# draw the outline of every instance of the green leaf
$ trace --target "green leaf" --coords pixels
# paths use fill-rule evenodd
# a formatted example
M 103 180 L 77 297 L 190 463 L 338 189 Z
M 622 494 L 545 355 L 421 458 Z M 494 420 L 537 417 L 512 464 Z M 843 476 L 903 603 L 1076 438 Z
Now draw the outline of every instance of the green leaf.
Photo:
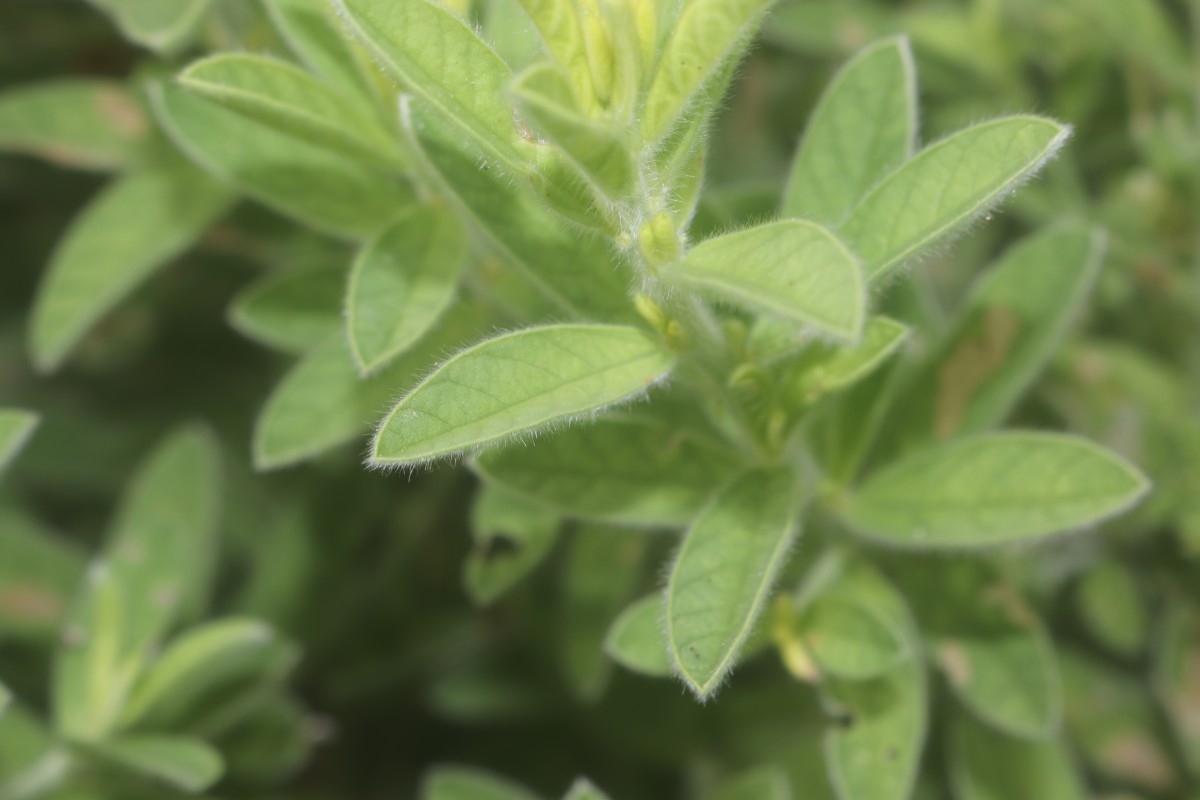
M 664 271 L 664 277 L 689 287 L 748 308 L 784 317 L 846 341 L 856 342 L 861 334 L 867 303 L 864 280 L 856 259 L 834 235 L 818 224 L 799 220 L 787 220 L 767 224 L 706 240 L 688 251 L 682 261 Z
M 665 45 L 643 106 L 641 129 L 644 140 L 653 147 L 679 126 L 686 114 L 698 105 L 713 106 L 720 102 L 729 74 L 744 53 L 773 0 L 690 0 L 675 24 Z
M 609 800 L 608 795 L 603 792 L 586 778 L 580 777 L 575 780 L 564 797 L 564 800 Z
M 232 198 L 228 190 L 185 163 L 174 162 L 124 176 L 105 188 L 74 221 L 59 242 L 42 279 L 29 324 L 29 352 L 36 367 L 43 372 L 54 371 L 97 322 L 152 273 L 184 252 L 229 208 Z
M 18 409 L 6 408 L 0 408 L 0 475 L 27 444 L 40 422 L 40 417 L 37 413 Z
M 593 83 L 581 24 L 579 7 L 571 0 L 519 0 L 520 5 L 534 24 L 547 52 L 569 77 L 572 93 L 587 110 L 598 103 Z
M 12 697 L 11 693 L 3 683 L 0 683 L 0 719 L 3 719 L 11 703 Z
M 233 618 L 209 622 L 191 629 L 175 638 L 144 672 L 124 709 L 120 723 L 122 729 L 177 730 L 246 683 L 275 683 L 296 660 L 295 648 L 280 640 L 272 628 L 259 620 Z
M 653 677 L 669 677 L 672 673 L 672 665 L 664 632 L 664 607 L 662 595 L 656 594 L 641 599 L 625 609 L 612 624 L 605 639 L 604 650 L 612 660 L 631 671 Z
M 1154 653 L 1154 690 L 1160 706 L 1166 714 L 1187 764 L 1194 770 L 1200 767 L 1200 690 L 1196 677 L 1200 672 L 1200 617 L 1194 605 L 1189 605 L 1176 601 L 1166 612 L 1162 621 Z
M 401 4 L 385 0 L 338 0 L 350 29 L 376 57 L 381 65 L 406 91 L 413 94 L 445 121 L 470 137 L 475 147 L 513 172 L 524 172 L 526 160 L 504 90 L 512 76 L 506 64 L 472 29 L 466 20 L 432 0 L 409 0 Z
M 1071 129 L 1051 120 L 1033 116 L 1011 116 L 975 125 L 927 147 L 875 186 L 852 212 L 839 231 L 844 241 L 862 260 L 868 279 L 876 282 L 910 258 L 989 209 L 1054 155 L 1069 135 Z
M 560 148 L 582 179 L 599 190 L 610 201 L 620 200 L 631 192 L 636 175 L 630 145 L 621 129 L 604 121 L 591 119 L 583 115 L 575 105 L 567 79 L 558 69 L 547 64 L 537 64 L 516 77 L 511 89 L 518 109 L 535 131 Z
M 89 0 L 96 6 L 110 15 L 114 20 L 124 36 L 136 43 L 163 54 L 170 54 L 182 47 L 191 36 L 211 4 L 211 0 Z
M 82 555 L 66 541 L 33 520 L 11 509 L 0 507 L 0 630 L 7 639 L 27 637 L 48 639 L 58 631 L 70 600 L 83 576 L 85 563 Z
M 841 800 L 905 800 L 910 796 L 925 739 L 927 720 L 925 680 L 921 660 L 909 658 L 880 677 L 866 681 L 845 681 L 831 678 L 822 683 L 826 698 L 825 707 L 835 709 L 835 718 L 826 735 L 824 753 L 831 780 Z M 873 568 L 860 564 L 852 567 L 838 582 L 839 590 L 853 596 L 889 626 L 902 631 L 910 652 L 918 647 L 916 634 L 901 597 Z
M 960 800 L 1011 800 L 1015 798 L 1037 798 L 1041 800 L 1083 800 L 1088 796 L 1066 746 L 1058 741 L 1034 742 L 1008 736 L 988 728 L 962 714 L 956 714 L 947 737 L 950 754 L 950 778 L 956 797 Z
M 904 631 L 891 625 L 868 605 L 858 602 L 852 593 L 832 591 L 819 597 L 803 610 L 797 622 L 795 634 L 824 674 L 847 680 L 868 680 L 884 674 L 911 655 L 903 638 Z
M 463 582 L 468 594 L 477 605 L 489 605 L 511 588 L 544 560 L 557 539 L 560 527 L 559 516 L 506 493 L 484 486 L 476 497 L 471 516 L 473 546 L 464 564 Z
M 1098 562 L 1084 574 L 1077 587 L 1076 604 L 1087 629 L 1105 646 L 1126 657 L 1136 656 L 1146 645 L 1150 624 L 1145 603 L 1132 570 L 1119 561 L 1111 559 Z
M 197 94 L 290 137 L 378 166 L 397 169 L 402 163 L 392 136 L 361 106 L 298 67 L 278 59 L 247 54 L 223 53 L 194 62 L 178 76 L 178 83 Z
M 634 593 L 642 576 L 642 568 L 647 542 L 642 533 L 587 523 L 578 528 L 570 541 L 565 564 L 561 570 L 559 623 L 563 666 L 568 685 L 577 697 L 585 702 L 593 702 L 599 699 L 607 687 L 612 671 L 612 663 L 606 656 L 604 647 L 608 630 Z
M 941 670 L 953 694 L 978 719 L 1010 736 L 1046 740 L 1058 734 L 1062 716 L 1062 690 L 1056 655 L 1050 638 L 1038 617 L 1013 585 L 998 577 L 985 562 L 964 561 L 947 566 L 903 562 L 894 573 L 915 611 L 930 660 Z
M 428 771 L 422 781 L 419 796 L 420 800 L 538 800 L 537 796 L 524 787 L 488 772 L 471 768 L 461 767 L 441 766 L 435 767 Z
M 55 664 L 53 694 L 55 719 L 60 733 L 77 740 L 95 740 L 112 729 L 146 660 L 180 615 L 205 592 L 214 558 L 219 502 L 219 455 L 212 437 L 202 429 L 186 428 L 170 436 L 140 468 L 123 497 L 103 555 L 93 565 L 69 615 Z
M 737 467 L 725 452 L 705 440 L 659 420 L 621 414 L 590 425 L 576 426 L 541 437 L 530 447 L 495 448 L 480 454 L 471 465 L 487 482 L 572 517 L 639 526 L 679 526 L 688 524 Z
M 632 327 L 579 324 L 561 324 L 526 329 L 487 340 L 455 355 L 406 395 L 384 419 L 375 437 L 370 462 L 373 466 L 415 464 L 498 442 L 515 435 L 530 433 L 638 396 L 670 371 L 675 358 L 644 333 Z
M 375 97 L 377 91 L 367 76 L 370 65 L 363 63 L 370 57 L 342 34 L 342 28 L 332 5 L 324 0 L 266 0 L 265 6 L 273 24 L 290 49 L 311 72 L 343 90 L 346 96 L 355 96 L 368 100 Z
M 152 133 L 146 112 L 139 101 L 119 82 L 93 79 L 64 79 L 24 85 L 0 94 L 0 150 L 30 154 L 67 168 L 103 170 L 125 169 L 143 161 Z
M 410 189 L 403 183 L 381 171 L 280 132 L 198 96 L 175 84 L 158 83 L 150 86 L 151 107 L 159 123 L 178 148 L 208 172 L 233 185 L 252 198 L 316 230 L 351 239 L 362 239 L 374 234 L 394 217 L 398 209 L 415 202 Z
M 811 348 L 802 355 L 791 369 L 787 389 L 796 405 L 800 406 L 814 402 L 822 396 L 845 389 L 869 375 L 894 354 L 909 337 L 910 328 L 887 317 L 877 316 L 871 318 L 864 329 L 862 339 L 857 345 L 849 347 L 828 346 Z
M 464 304 L 451 310 L 418 345 L 377 375 L 362 379 L 341 335 L 335 336 L 316 348 L 294 365 L 272 392 L 256 421 L 253 449 L 255 467 L 261 470 L 275 469 L 309 459 L 359 436 L 368 430 L 381 409 L 396 393 L 412 387 L 438 355 L 475 333 L 480 326 L 479 306 Z
M 760 767 L 737 776 L 723 782 L 712 792 L 706 796 L 706 800 L 793 800 L 794 796 L 788 774 L 778 767 Z
M 221 755 L 209 745 L 199 740 L 186 737 L 163 735 L 132 735 L 107 739 L 105 742 L 88 744 L 85 749 L 88 754 L 107 764 L 150 778 L 191 794 L 199 793 L 216 783 L 225 770 Z
M 466 232 L 455 215 L 440 207 L 416 206 L 384 230 L 362 249 L 355 261 L 346 293 L 346 326 L 349 345 L 361 373 L 370 374 L 410 347 L 430 329 L 453 300 L 468 255 Z
M 906 37 L 884 39 L 862 50 L 835 75 L 811 115 L 793 163 L 781 207 L 782 216 L 807 218 L 828 224 L 840 224 L 874 184 L 905 162 L 911 155 L 916 142 L 917 110 L 915 66 Z
M 266 346 L 292 353 L 303 353 L 329 339 L 343 327 L 342 308 L 347 278 L 345 268 L 322 266 L 282 270 L 266 275 L 239 292 L 229 307 L 227 317 L 231 326 L 247 337 Z
M 908 456 L 872 475 L 848 500 L 840 512 L 847 525 L 865 535 L 903 547 L 973 547 L 1021 541 L 1100 522 L 1130 508 L 1148 491 L 1149 483 L 1135 468 L 1116 455 L 1082 439 L 1051 433 L 1016 432 L 978 435 Z
M 12 794 L 33 774 L 44 768 L 52 772 L 65 766 L 67 756 L 58 747 L 55 738 L 38 717 L 19 702 L 9 703 L 4 713 L 0 715 L 0 787 Z
M 691 525 L 672 567 L 666 593 L 666 621 L 671 659 L 681 677 L 702 701 L 711 696 L 735 663 L 737 656 L 753 629 L 797 531 L 796 518 L 801 496 L 796 476 L 787 468 L 748 470 L 718 494 Z
M 1022 240 L 988 270 L 973 289 L 952 332 L 916 367 L 892 410 L 880 448 L 888 453 L 927 441 L 983 431 L 1000 424 L 1051 358 L 1086 298 L 1098 272 L 1104 249 L 1104 236 L 1099 230 L 1070 229 L 1050 231 Z

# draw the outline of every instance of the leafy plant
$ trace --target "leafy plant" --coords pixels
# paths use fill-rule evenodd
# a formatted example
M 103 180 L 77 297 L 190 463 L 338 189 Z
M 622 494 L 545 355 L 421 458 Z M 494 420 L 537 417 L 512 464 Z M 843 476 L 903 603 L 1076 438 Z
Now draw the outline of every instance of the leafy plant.
M 1005 25 L 1026 24 L 1052 43 L 1070 27 L 1050 9 L 1029 22 L 989 1 L 943 9 L 760 0 L 511 0 L 477 4 L 423 0 L 265 0 L 261 3 L 97 1 L 127 38 L 157 54 L 126 82 L 70 78 L 0 94 L 0 146 L 69 166 L 117 173 L 80 212 L 56 245 L 25 323 L 24 350 L 36 370 L 17 400 L 44 417 L 0 539 L 0 589 L 35 597 L 0 619 L 30 663 L 9 680 L 20 702 L 0 723 L 0 792 L 10 796 L 261 795 L 272 782 L 315 797 L 396 793 L 386 773 L 375 786 L 297 771 L 327 725 L 287 692 L 290 675 L 336 727 L 388 709 L 370 739 L 388 739 L 415 705 L 417 726 L 505 724 L 512 746 L 417 745 L 399 779 L 419 769 L 426 800 L 533 798 L 531 790 L 482 769 L 428 763 L 473 760 L 572 797 L 1079 798 L 1087 782 L 1179 798 L 1198 786 L 1191 683 L 1197 598 L 1162 555 L 1167 619 L 1156 632 L 1154 698 L 1120 671 L 1145 655 L 1153 574 L 1108 545 L 1168 528 L 1195 545 L 1196 345 L 1139 333 L 1122 296 L 1138 245 L 1121 224 L 1130 199 L 1092 203 L 1080 167 L 1103 160 L 1077 85 L 1062 78 L 1064 103 L 1043 103 L 1021 83 L 1022 64 L 1043 52 L 1007 50 Z M 295 359 L 269 392 L 260 389 L 263 360 L 209 334 L 189 353 L 204 374 L 188 393 L 134 396 L 158 429 L 199 412 L 213 420 L 228 451 L 195 425 L 169 435 L 131 479 L 101 554 L 91 565 L 16 507 L 83 492 L 64 453 L 105 445 L 55 382 L 82 375 L 86 393 L 176 360 L 160 337 L 121 316 L 148 307 L 156 272 L 189 251 L 241 264 L 226 316 L 237 333 Z M 753 96 L 763 73 L 810 102 L 798 144 L 763 187 L 727 179 L 762 142 L 729 142 L 722 130 L 756 114 L 728 104 L 732 85 Z M 1149 0 L 1120 13 L 1078 0 L 1104 30 L 1141 32 L 1078 67 L 1090 88 L 1129 57 L 1180 97 L 1192 83 L 1182 45 L 1151 54 L 1174 34 Z M 787 53 L 827 59 L 838 30 L 856 32 L 854 50 L 823 86 L 798 86 Z M 1192 206 L 1197 175 L 1177 161 L 1187 148 L 1164 132 L 1144 148 Z M 0 414 L 0 464 L 8 463 L 37 423 L 35 414 Z M 575 751 L 527 720 L 548 722 L 578 748 L 628 754 L 642 765 L 636 776 Z M 918 130 L 918 64 L 934 64 L 932 135 Z M 1113 433 L 1128 408 L 1154 421 L 1142 448 Z M 1144 355 L 1166 339 L 1185 378 Z M 1084 130 L 1050 117 L 998 110 L 1059 107 Z M 230 476 L 226 511 L 219 512 L 221 460 Z M 796 125 L 764 125 L 791 148 Z M 743 66 L 764 24 L 768 45 Z M 121 443 L 151 438 L 128 422 Z M 1103 526 L 1112 536 L 1054 536 Z M 1200 309 L 1194 281 L 1180 308 Z M 446 562 L 462 577 L 448 592 Z

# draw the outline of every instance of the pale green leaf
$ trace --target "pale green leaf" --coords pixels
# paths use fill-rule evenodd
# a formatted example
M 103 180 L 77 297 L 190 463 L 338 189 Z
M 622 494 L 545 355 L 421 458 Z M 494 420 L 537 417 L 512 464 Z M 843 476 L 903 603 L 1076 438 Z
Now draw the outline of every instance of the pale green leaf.
M 224 763 L 219 753 L 209 745 L 199 740 L 186 737 L 162 735 L 130 735 L 107 739 L 103 742 L 88 744 L 85 749 L 88 754 L 105 763 L 160 782 L 190 794 L 201 792 L 218 781 L 224 771 Z
M 795 633 L 823 673 L 846 680 L 864 680 L 879 677 L 911 655 L 903 636 L 904 632 L 876 614 L 870 606 L 859 602 L 851 593 L 834 591 L 819 597 L 803 610 L 797 622 Z
M 509 68 L 470 26 L 466 20 L 432 0 L 407 0 L 401 4 L 385 0 L 337 0 L 354 35 L 360 39 L 404 90 L 413 94 L 445 121 L 467 135 L 482 152 L 514 172 L 523 172 L 526 159 L 504 90 L 511 78 Z
M 572 517 L 643 526 L 678 526 L 688 524 L 737 467 L 723 451 L 699 437 L 655 419 L 621 416 L 541 436 L 529 447 L 494 448 L 478 455 L 472 466 L 486 481 Z
M 391 398 L 413 385 L 447 348 L 456 346 L 477 330 L 481 323 L 479 307 L 472 305 L 462 305 L 454 309 L 414 348 L 377 375 L 366 379 L 361 378 L 341 335 L 335 336 L 311 351 L 288 372 L 270 395 L 256 422 L 253 449 L 255 467 L 261 470 L 275 469 L 309 459 L 365 433 Z
M 29 441 L 40 422 L 40 416 L 36 413 L 19 409 L 5 408 L 0 408 L 0 475 Z
M 597 188 L 608 200 L 617 201 L 629 194 L 636 176 L 630 145 L 623 130 L 602 120 L 593 120 L 583 115 L 575 105 L 566 77 L 549 64 L 539 64 L 517 76 L 511 88 L 519 111 L 535 131 L 557 146 L 587 183 Z
M 366 62 L 370 57 L 342 33 L 343 28 L 332 5 L 324 0 L 266 0 L 265 6 L 273 24 L 296 57 L 316 75 L 335 85 L 348 94 L 371 99 L 376 91 L 372 81 L 367 77 L 372 66 Z
M 1106 647 L 1126 657 L 1136 656 L 1146 645 L 1150 628 L 1150 621 L 1146 605 L 1133 570 L 1118 560 L 1108 559 L 1093 565 L 1081 578 L 1076 591 L 1076 605 L 1086 627 L 1097 640 Z
M 1016 432 L 973 436 L 908 456 L 874 474 L 850 497 L 840 513 L 850 527 L 873 538 L 904 547 L 972 547 L 1014 542 L 1097 523 L 1130 508 L 1148 491 L 1148 482 L 1135 468 L 1116 455 L 1082 439 L 1052 433 Z
M 901 662 L 881 676 L 868 681 L 847 681 L 831 678 L 821 683 L 826 695 L 826 707 L 835 710 L 836 716 L 825 738 L 824 754 L 830 777 L 840 800 L 906 800 L 911 794 L 926 734 L 927 718 L 925 681 L 922 661 L 911 658 Z M 901 631 L 911 652 L 919 646 L 902 598 L 873 568 L 858 563 L 838 581 L 838 590 L 854 597 L 890 627 Z
M 827 394 L 847 388 L 870 374 L 895 353 L 907 339 L 910 331 L 908 327 L 887 317 L 877 316 L 871 318 L 865 327 L 861 341 L 855 346 L 844 347 L 829 346 L 815 347 L 803 354 L 791 368 L 788 389 L 797 405 L 811 403 Z
M 270 626 L 257 620 L 233 618 L 209 622 L 189 630 L 175 638 L 146 669 L 131 695 L 119 721 L 122 729 L 177 730 L 196 716 L 211 710 L 212 704 L 245 683 L 274 682 L 296 661 L 295 649 L 281 640 Z
M 707 800 L 793 800 L 794 796 L 788 774 L 778 767 L 760 767 L 729 779 L 722 783 L 709 794 L 705 796 Z M 806 800 L 803 796 L 798 800 Z
M 642 576 L 642 568 L 647 542 L 645 536 L 639 532 L 592 524 L 579 526 L 570 540 L 566 560 L 560 575 L 559 617 L 562 664 L 568 685 L 577 697 L 586 702 L 597 701 L 606 689 L 612 672 L 612 663 L 605 653 L 606 634 L 622 610 L 629 602 Z
M 984 562 L 963 562 L 952 565 L 929 565 L 914 561 L 899 564 L 894 573 L 914 609 L 931 663 L 940 668 L 953 695 L 979 720 L 1011 736 L 1045 740 L 1057 735 L 1062 715 L 1062 690 L 1055 649 L 1041 621 L 1014 586 L 997 576 Z
M 286 135 L 383 168 L 398 168 L 402 163 L 391 135 L 361 106 L 298 67 L 278 59 L 241 53 L 222 53 L 195 62 L 178 75 L 179 83 L 199 95 Z
M 29 349 L 33 362 L 43 372 L 55 370 L 95 324 L 147 277 L 191 246 L 210 225 L 229 208 L 233 197 L 227 189 L 184 162 L 175 162 L 129 174 L 106 187 L 83 211 L 60 240 L 42 279 L 30 320 Z
M 862 260 L 868 279 L 876 282 L 911 257 L 940 240 L 991 207 L 1041 167 L 1062 146 L 1071 129 L 1051 120 L 1033 116 L 1013 116 L 982 123 L 958 132 L 930 146 L 878 183 L 852 212 L 839 231 L 844 241 Z
M 36 714 L 18 701 L 9 704 L 5 713 L 0 716 L 0 789 L 14 793 L 23 781 L 28 780 L 30 773 L 37 774 L 38 770 L 48 767 L 52 770 L 65 766 L 66 756 L 56 745 L 56 739 Z
M 628 607 L 616 618 L 609 630 L 604 643 L 604 650 L 614 661 L 629 670 L 652 677 L 669 677 L 673 668 L 664 632 L 664 608 L 662 595 L 656 594 L 641 599 Z
M 0 94 L 0 150 L 35 155 L 63 167 L 102 170 L 127 168 L 143 160 L 152 132 L 146 112 L 140 102 L 119 82 L 91 79 L 64 79 L 24 85 Z
M 569 76 L 572 92 L 579 102 L 590 105 L 596 103 L 595 91 L 588 62 L 578 8 L 574 0 L 519 0 L 520 5 L 534 24 L 547 52 Z
M 666 375 L 674 364 L 674 356 L 644 333 L 632 327 L 579 324 L 561 324 L 526 329 L 487 340 L 453 356 L 401 400 L 379 426 L 372 449 L 371 463 L 376 466 L 416 463 L 455 454 L 554 425 L 637 396 Z
M 375 371 L 409 348 L 429 330 L 454 299 L 460 276 L 467 259 L 467 235 L 456 215 L 441 207 L 417 206 L 394 222 L 364 247 L 355 260 L 346 294 L 346 329 L 351 351 L 361 372 L 365 375 Z
M 907 40 L 903 38 L 884 39 L 861 51 L 834 76 L 810 117 L 790 172 L 781 207 L 782 216 L 807 218 L 828 224 L 840 224 L 872 186 L 909 158 L 916 143 L 917 111 L 915 66 Z
M 469 596 L 477 605 L 489 605 L 510 589 L 543 561 L 556 541 L 561 525 L 557 514 L 501 491 L 485 486 L 476 497 L 471 516 L 473 546 L 464 563 L 463 582 Z
M 93 565 L 69 615 L 55 664 L 53 698 L 58 729 L 65 735 L 82 740 L 98 739 L 112 729 L 145 662 L 183 611 L 203 596 L 214 560 L 220 490 L 219 455 L 211 435 L 201 429 L 186 428 L 169 437 L 142 465 L 123 497 L 103 554 Z
M 738 653 L 752 631 L 776 577 L 785 560 L 797 530 L 796 518 L 802 497 L 796 475 L 787 468 L 747 471 L 720 492 L 693 522 L 673 563 L 666 592 L 666 623 L 671 659 L 681 677 L 702 701 L 712 695 L 737 660 Z
M 989 429 L 1003 421 L 1055 351 L 1086 298 L 1098 272 L 1104 247 L 1101 232 L 1067 228 L 1039 234 L 1017 244 L 983 275 L 971 293 L 954 328 L 912 372 L 892 411 L 879 448 L 887 454 L 916 444 Z
M 865 283 L 856 259 L 832 233 L 820 225 L 796 219 L 770 223 L 709 239 L 692 248 L 679 263 L 664 270 L 664 278 L 721 299 L 749 308 L 784 317 L 846 341 L 856 342 L 861 334 L 867 306 Z
M 575 780 L 564 797 L 564 800 L 609 800 L 609 796 L 593 784 L 586 778 L 580 777 Z
M 163 54 L 169 54 L 181 48 L 191 36 L 211 4 L 211 0 L 89 0 L 112 17 L 123 34 L 132 41 Z
M 282 133 L 196 95 L 177 85 L 160 83 L 150 87 L 151 106 L 158 121 L 178 148 L 207 171 L 230 183 L 254 199 L 315 229 L 351 239 L 363 239 L 375 233 L 401 208 L 414 202 L 411 190 L 398 179 L 356 161 Z
M 722 98 L 713 88 L 723 89 L 728 75 L 744 53 L 771 4 L 771 0 L 690 0 L 675 24 L 665 45 L 643 106 L 641 130 L 643 137 L 653 147 L 674 130 L 695 104 L 714 105 Z
M 54 635 L 59 629 L 69 603 L 83 576 L 85 564 L 83 556 L 68 542 L 35 521 L 12 509 L 0 507 L 0 630 L 6 638 L 15 639 L 26 637 L 45 639 Z
M 3 719 L 11 703 L 12 697 L 11 693 L 4 684 L 0 681 L 0 719 Z
M 957 800 L 1013 800 L 1017 798 L 1036 798 L 1040 800 L 1083 800 L 1089 796 L 1066 745 L 1058 741 L 1036 742 L 1011 737 L 990 729 L 963 714 L 956 714 L 947 739 L 950 758 L 950 780 Z
M 473 768 L 444 766 L 434 768 L 428 771 L 422 781 L 418 800 L 538 800 L 538 797 L 526 788 L 494 774 Z
M 310 350 L 330 338 L 343 327 L 342 308 L 347 278 L 345 269 L 340 267 L 319 266 L 284 270 L 269 274 L 252 283 L 235 297 L 228 310 L 228 322 L 238 331 L 254 341 L 286 352 L 299 353 Z

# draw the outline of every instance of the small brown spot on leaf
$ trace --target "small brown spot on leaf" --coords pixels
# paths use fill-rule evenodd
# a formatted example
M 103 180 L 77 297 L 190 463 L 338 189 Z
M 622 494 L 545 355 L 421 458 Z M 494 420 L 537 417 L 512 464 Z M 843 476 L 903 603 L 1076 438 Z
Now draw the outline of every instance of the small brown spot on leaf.
M 132 139 L 144 136 L 148 130 L 148 122 L 142 109 L 134 100 L 124 93 L 116 90 L 105 88 L 98 91 L 95 99 L 97 112 L 110 123 L 113 129 L 121 135 Z
M 946 438 L 958 430 L 971 399 L 986 382 L 1005 362 L 1019 330 L 1019 320 L 1008 308 L 996 306 L 985 310 L 975 336 L 964 338 L 940 367 L 938 373 L 935 412 L 935 433 L 940 438 Z

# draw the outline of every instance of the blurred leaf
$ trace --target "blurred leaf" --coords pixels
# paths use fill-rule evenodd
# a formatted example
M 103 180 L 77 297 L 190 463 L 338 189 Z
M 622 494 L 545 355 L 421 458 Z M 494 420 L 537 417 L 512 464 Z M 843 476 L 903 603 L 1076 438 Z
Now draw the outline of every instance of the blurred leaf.
M 580 777 L 575 780 L 564 797 L 564 800 L 609 800 L 609 797 L 586 778 Z
M 878 615 L 869 605 L 859 602 L 852 591 L 839 591 L 835 589 L 819 596 L 801 611 L 792 632 L 800 641 L 824 674 L 847 680 L 869 680 L 890 671 L 912 655 L 904 638 L 905 630 L 894 627 L 889 620 Z
M 266 0 L 265 5 L 272 22 L 289 47 L 314 74 L 326 80 L 350 96 L 373 98 L 374 90 L 367 77 L 369 66 L 365 62 L 370 58 L 344 36 L 334 6 L 321 0 Z
M 6 637 L 50 638 L 58 631 L 70 600 L 83 577 L 85 560 L 79 551 L 33 520 L 11 509 L 0 507 L 0 629 Z
M 663 599 L 658 593 L 641 599 L 626 608 L 613 622 L 605 639 L 604 650 L 615 662 L 632 671 L 654 677 L 666 677 L 671 675 L 673 668 L 664 631 L 664 608 Z
M 559 516 L 499 490 L 484 486 L 477 495 L 472 509 L 471 522 L 473 546 L 464 564 L 463 581 L 467 593 L 477 605 L 489 605 L 510 589 L 541 563 L 549 553 L 557 538 L 560 526 Z
M 792 401 L 799 407 L 812 402 L 826 394 L 847 388 L 870 374 L 890 357 L 908 338 L 910 331 L 908 327 L 887 317 L 875 316 L 866 324 L 861 342 L 854 346 L 815 346 L 806 350 L 789 369 L 788 390 Z
M 10 408 L 0 408 L 0 475 L 4 471 L 26 444 L 40 423 L 40 415 L 34 412 Z
M 1200 769 L 1200 616 L 1194 606 L 1185 606 L 1178 599 L 1167 611 L 1155 653 L 1154 689 L 1174 729 L 1179 746 L 1192 770 Z
M 211 4 L 211 0 L 89 0 L 93 4 L 111 16 L 123 34 L 132 41 L 162 54 L 171 54 L 180 49 L 188 40 Z
M 429 769 L 422 781 L 419 796 L 420 800 L 538 800 L 537 796 L 525 788 L 493 774 L 479 770 L 463 767 L 442 766 Z
M 1096 564 L 1083 575 L 1077 588 L 1076 600 L 1077 606 L 1087 628 L 1103 645 L 1127 657 L 1134 656 L 1144 648 L 1148 637 L 1149 621 L 1140 591 L 1130 570 L 1119 561 L 1105 560 Z
M 1087 796 L 1081 776 L 1077 772 L 1067 747 L 1058 741 L 1034 742 L 1005 735 L 960 714 L 955 716 L 948 739 L 951 760 L 950 773 L 956 797 L 960 800 L 1011 800 L 1015 798 L 1037 798 L 1041 800 L 1083 800 Z
M 725 781 L 706 796 L 706 800 L 793 800 L 794 795 L 787 774 L 778 768 L 770 767 L 762 767 L 741 774 Z
M 89 755 L 105 763 L 155 780 L 190 794 L 199 793 L 215 783 L 220 777 L 224 768 L 220 754 L 208 745 L 198 740 L 184 737 L 155 735 L 113 737 L 101 743 L 91 743 L 84 748 Z
M 318 266 L 307 268 L 282 270 L 268 274 L 255 281 L 238 293 L 229 307 L 227 316 L 231 326 L 254 341 L 290 353 L 303 353 L 331 338 L 343 326 L 342 309 L 347 277 L 345 268 Z

